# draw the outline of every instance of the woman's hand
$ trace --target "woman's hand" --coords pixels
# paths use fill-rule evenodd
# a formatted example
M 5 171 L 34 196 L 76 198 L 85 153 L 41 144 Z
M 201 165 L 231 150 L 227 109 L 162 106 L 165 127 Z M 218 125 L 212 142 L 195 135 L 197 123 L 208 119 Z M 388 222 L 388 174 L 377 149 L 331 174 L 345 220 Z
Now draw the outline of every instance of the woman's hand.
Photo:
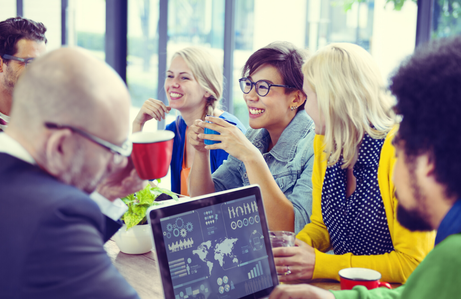
M 165 119 L 165 115 L 171 110 L 171 107 L 167 106 L 161 101 L 154 99 L 150 98 L 146 100 L 138 113 L 133 122 L 133 132 L 141 131 L 145 123 L 146 122 L 154 118 L 158 121 Z
M 224 120 L 216 117 L 207 116 L 206 120 L 212 123 L 200 122 L 197 125 L 204 129 L 207 128 L 214 130 L 220 133 L 220 135 L 199 133 L 198 137 L 203 140 L 204 139 L 219 141 L 222 142 L 210 145 L 206 145 L 205 148 L 209 150 L 214 149 L 222 149 L 234 157 L 245 163 L 246 161 L 255 157 L 255 155 L 260 155 L 259 151 L 236 126 L 231 124 Z
M 204 130 L 199 124 L 203 121 L 199 119 L 196 119 L 192 125 L 188 127 L 187 134 L 187 142 L 193 146 L 197 152 L 207 152 L 207 150 L 205 147 L 204 140 L 199 137 L 199 134 L 202 134 Z
M 299 239 L 295 239 L 295 247 L 278 247 L 272 249 L 276 268 L 279 275 L 279 282 L 303 281 L 307 281 L 312 279 L 315 263 L 315 249 Z M 284 274 L 288 272 L 290 274 Z

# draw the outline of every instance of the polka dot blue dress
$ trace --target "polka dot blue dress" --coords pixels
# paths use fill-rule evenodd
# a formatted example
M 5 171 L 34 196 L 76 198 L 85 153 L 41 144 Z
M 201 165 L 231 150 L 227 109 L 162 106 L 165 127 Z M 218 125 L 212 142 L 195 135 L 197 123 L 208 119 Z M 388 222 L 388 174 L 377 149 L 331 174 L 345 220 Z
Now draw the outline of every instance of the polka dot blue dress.
M 353 168 L 353 173 L 356 179 L 356 190 L 346 199 L 347 169 L 340 169 L 343 162 L 342 156 L 335 165 L 327 166 L 322 191 L 322 213 L 324 222 L 328 230 L 335 255 L 350 253 L 357 255 L 378 255 L 390 252 L 394 249 L 388 226 L 383 202 L 379 188 L 377 175 L 380 153 L 385 139 L 374 139 L 365 133 L 359 152 L 358 159 Z

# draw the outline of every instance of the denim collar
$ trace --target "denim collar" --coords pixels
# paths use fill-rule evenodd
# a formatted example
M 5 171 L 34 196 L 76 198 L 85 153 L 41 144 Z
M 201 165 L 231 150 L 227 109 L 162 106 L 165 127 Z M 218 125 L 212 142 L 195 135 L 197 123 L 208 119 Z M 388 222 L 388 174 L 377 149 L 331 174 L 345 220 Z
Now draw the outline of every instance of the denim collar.
M 441 222 L 436 234 L 435 245 L 436 245 L 442 241 L 450 235 L 454 234 L 461 233 L 461 199 L 458 199 L 445 216 Z
M 308 132 L 315 129 L 314 123 L 304 110 L 297 113 L 282 133 L 277 143 L 269 152 L 274 158 L 280 161 L 285 162 L 291 161 L 296 154 L 297 148 L 295 145 L 300 139 L 306 136 Z M 270 135 L 266 129 L 259 129 L 254 139 L 253 144 L 259 149 L 261 153 L 266 153 L 270 140 Z

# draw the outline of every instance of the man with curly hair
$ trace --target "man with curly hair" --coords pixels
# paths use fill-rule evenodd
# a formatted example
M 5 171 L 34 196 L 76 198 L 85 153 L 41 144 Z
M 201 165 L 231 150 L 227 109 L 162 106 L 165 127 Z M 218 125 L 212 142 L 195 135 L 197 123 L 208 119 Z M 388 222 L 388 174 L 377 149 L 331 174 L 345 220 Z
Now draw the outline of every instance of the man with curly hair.
M 407 298 L 457 298 L 461 292 L 461 279 L 458 272 L 461 267 L 461 154 L 461 138 L 458 132 L 461 125 L 461 36 L 438 40 L 416 50 L 415 54 L 403 63 L 392 78 L 390 89 L 397 99 L 395 110 L 402 118 L 398 132 L 393 142 L 396 149 L 397 160 L 394 170 L 394 180 L 398 202 L 397 219 L 405 227 L 413 231 L 423 231 L 438 230 L 434 248 L 411 274 L 405 285 L 392 290 L 382 288 L 367 290 L 363 285 L 347 291 L 328 291 L 305 284 L 278 286 L 271 295 L 269 299 L 284 298 Z
M 12 99 L 13 89 L 19 77 L 27 66 L 32 60 L 45 52 L 47 40 L 45 36 L 46 28 L 42 23 L 20 17 L 15 17 L 0 22 L 0 132 L 4 129 L 9 121 L 9 117 L 12 104 Z

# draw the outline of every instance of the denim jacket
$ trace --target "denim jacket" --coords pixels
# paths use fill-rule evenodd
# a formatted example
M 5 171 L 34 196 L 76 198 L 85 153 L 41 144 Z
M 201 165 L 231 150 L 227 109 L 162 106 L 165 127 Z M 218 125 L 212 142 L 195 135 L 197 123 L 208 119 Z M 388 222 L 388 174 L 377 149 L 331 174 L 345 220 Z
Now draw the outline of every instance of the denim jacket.
M 266 129 L 248 129 L 246 136 L 261 152 L 278 186 L 285 195 L 292 203 L 294 208 L 295 220 L 294 225 L 295 233 L 299 232 L 306 224 L 310 222 L 310 217 L 312 210 L 312 172 L 314 157 L 313 142 L 315 134 L 315 130 L 314 123 L 303 109 L 293 119 L 283 132 L 275 146 L 268 153 L 267 150 L 270 140 L 270 135 Z M 212 176 L 216 191 L 220 191 L 245 186 L 250 184 L 244 163 L 234 157 L 229 155 L 227 160 L 214 172 Z

